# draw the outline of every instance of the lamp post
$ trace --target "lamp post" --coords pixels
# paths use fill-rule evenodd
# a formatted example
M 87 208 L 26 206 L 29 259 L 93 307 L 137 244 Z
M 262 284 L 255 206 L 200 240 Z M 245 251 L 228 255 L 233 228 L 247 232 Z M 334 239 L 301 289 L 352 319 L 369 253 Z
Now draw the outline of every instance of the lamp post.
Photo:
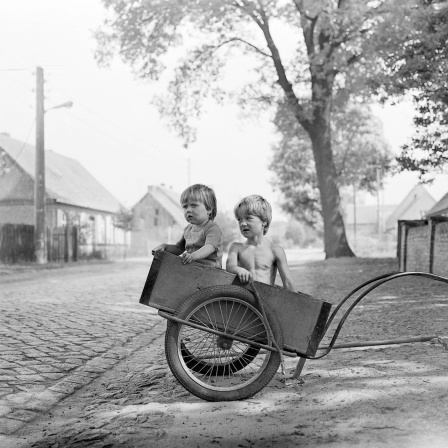
M 44 115 L 46 111 L 44 108 L 44 82 L 43 69 L 37 66 L 36 73 L 36 142 L 35 165 L 34 200 L 34 245 L 35 261 L 39 264 L 43 264 L 47 261 L 46 238 L 45 207 L 45 154 L 44 131 Z M 59 108 L 70 108 L 74 104 L 70 101 L 48 109 L 49 110 Z

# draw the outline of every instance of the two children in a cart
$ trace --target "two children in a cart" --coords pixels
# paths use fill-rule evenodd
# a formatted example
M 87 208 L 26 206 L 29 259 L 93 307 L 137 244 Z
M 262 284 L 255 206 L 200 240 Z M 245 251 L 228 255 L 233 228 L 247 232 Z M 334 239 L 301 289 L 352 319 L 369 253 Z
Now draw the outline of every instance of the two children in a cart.
M 284 249 L 266 236 L 272 219 L 272 210 L 270 204 L 262 197 L 258 195 L 252 195 L 244 198 L 236 204 L 234 211 L 241 233 L 246 240 L 242 242 L 234 242 L 230 245 L 225 269 L 237 275 L 242 283 L 248 283 L 253 280 L 273 285 L 275 281 L 277 270 L 286 289 L 293 291 L 297 290 L 291 277 Z M 166 251 L 180 256 L 184 265 L 194 261 L 217 268 L 222 268 L 223 240 L 221 229 L 214 221 L 217 211 L 217 203 L 214 191 L 210 188 L 201 184 L 196 184 L 187 188 L 182 194 L 180 200 L 184 215 L 189 224 L 184 230 L 182 238 L 175 244 L 164 243 L 156 247 L 153 251 Z

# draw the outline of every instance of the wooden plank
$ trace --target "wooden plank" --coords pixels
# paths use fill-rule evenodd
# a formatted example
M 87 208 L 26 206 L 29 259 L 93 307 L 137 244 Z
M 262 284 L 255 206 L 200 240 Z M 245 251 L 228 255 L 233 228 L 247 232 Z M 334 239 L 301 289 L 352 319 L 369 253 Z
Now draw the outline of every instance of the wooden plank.
M 140 303 L 170 312 L 174 312 L 183 302 L 199 290 L 216 285 L 241 285 L 237 276 L 224 270 L 213 268 L 196 263 L 183 265 L 179 257 L 165 252 L 157 252 L 154 258 L 140 299 Z M 303 293 L 294 293 L 278 286 L 273 286 L 258 282 L 254 283 L 261 297 L 275 312 L 281 324 L 284 337 L 284 348 L 308 356 L 313 356 L 323 335 L 324 328 L 331 308 L 331 304 Z

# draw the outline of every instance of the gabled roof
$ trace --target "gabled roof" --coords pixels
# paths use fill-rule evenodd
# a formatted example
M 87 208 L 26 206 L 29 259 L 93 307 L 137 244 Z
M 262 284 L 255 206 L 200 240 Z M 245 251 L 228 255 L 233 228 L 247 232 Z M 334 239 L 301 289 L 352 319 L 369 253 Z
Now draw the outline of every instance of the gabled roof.
M 145 199 L 149 195 L 156 201 L 157 201 L 164 210 L 172 217 L 176 224 L 182 227 L 186 227 L 186 222 L 182 211 L 180 205 L 180 194 L 167 187 L 163 185 L 157 186 L 149 186 L 147 194 L 137 203 L 139 203 Z
M 435 200 L 422 184 L 417 184 L 406 196 L 390 216 L 387 221 L 387 228 L 393 227 L 398 220 L 421 219 L 426 212 L 435 204 Z
M 427 212 L 426 216 L 429 217 L 436 216 L 444 214 L 448 214 L 448 192 Z
M 46 195 L 60 203 L 101 211 L 117 213 L 121 207 L 118 200 L 89 173 L 78 161 L 61 155 L 51 150 L 45 150 L 45 177 Z M 35 147 L 4 135 L 0 134 L 0 149 L 4 150 L 15 162 L 21 168 L 34 180 L 35 176 Z

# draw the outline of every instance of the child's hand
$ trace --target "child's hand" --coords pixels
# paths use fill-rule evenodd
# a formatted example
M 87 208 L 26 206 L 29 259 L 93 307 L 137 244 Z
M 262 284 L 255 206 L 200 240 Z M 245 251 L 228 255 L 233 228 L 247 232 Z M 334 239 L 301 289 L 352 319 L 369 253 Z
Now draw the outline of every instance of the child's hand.
M 194 258 L 193 253 L 190 253 L 185 251 L 180 255 L 183 264 L 188 264 L 194 261 L 195 261 L 195 256 Z
M 252 274 L 247 270 L 243 268 L 239 268 L 237 274 L 239 279 L 241 283 L 246 284 L 244 283 L 249 283 L 252 279 Z
M 160 251 L 164 251 L 166 249 L 167 245 L 166 243 L 162 243 L 162 244 L 153 249 L 152 252 L 153 256 L 155 253 L 155 252 Z

